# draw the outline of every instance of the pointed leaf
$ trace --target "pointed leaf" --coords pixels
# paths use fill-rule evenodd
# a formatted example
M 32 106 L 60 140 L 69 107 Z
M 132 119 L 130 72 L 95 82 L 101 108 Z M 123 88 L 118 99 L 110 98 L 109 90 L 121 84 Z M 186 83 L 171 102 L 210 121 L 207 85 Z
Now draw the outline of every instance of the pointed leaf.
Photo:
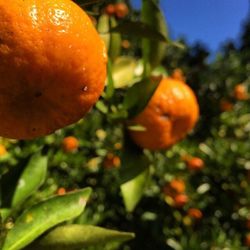
M 166 36 L 152 27 L 148 24 L 140 21 L 129 21 L 127 20 L 123 22 L 110 30 L 110 32 L 115 33 L 120 33 L 124 35 L 129 35 L 133 37 L 143 38 L 147 38 L 147 39 L 159 41 L 168 43 L 168 39 L 167 36 Z
M 146 24 L 152 29 L 161 34 L 163 35 L 168 42 L 168 32 L 166 22 L 164 17 L 160 9 L 154 0 L 143 0 L 142 11 L 142 22 Z M 164 57 L 167 44 L 160 40 L 154 41 L 151 39 L 143 39 L 143 57 L 145 61 L 145 65 L 150 64 L 152 68 L 153 68 L 159 65 Z
M 112 64 L 110 60 L 108 60 L 108 71 L 107 69 L 108 73 L 107 85 L 106 89 L 105 96 L 106 99 L 110 99 L 113 96 L 114 92 L 114 83 L 112 73 Z
M 135 75 L 135 71 L 137 64 L 136 60 L 132 57 L 127 56 L 123 56 L 116 59 L 113 65 L 112 71 L 114 82 L 115 89 L 116 88 L 121 88 L 130 85 L 133 80 Z
M 60 223 L 74 218 L 78 216 L 82 213 L 84 209 L 91 192 L 91 188 L 85 188 L 85 189 L 74 192 L 61 196 L 57 196 L 44 201 L 32 207 L 22 214 L 16 221 L 14 226 L 8 233 L 2 250 L 17 250 L 22 248 L 26 246 L 39 236 L 52 227 Z
M 52 249 L 57 250 L 67 250 L 69 249 L 74 250 L 81 249 L 86 247 L 99 245 L 103 245 L 110 242 L 118 241 L 122 242 L 133 239 L 134 235 L 133 233 L 121 232 L 113 230 L 106 229 L 99 227 L 88 225 L 67 225 L 59 227 L 54 229 L 40 239 L 36 241 L 24 250 L 48 250 Z
M 133 179 L 143 172 L 149 168 L 150 162 L 148 158 L 143 152 L 143 150 L 133 143 L 128 133 L 129 132 L 125 130 L 124 141 L 124 146 L 122 150 L 121 159 L 121 167 L 119 171 L 120 183 L 123 184 Z
M 4 208 L 0 209 L 0 215 L 2 219 L 2 221 L 5 221 L 9 216 L 11 212 L 11 209 L 7 208 Z
M 105 14 L 101 15 L 98 21 L 97 28 L 97 29 L 100 34 L 100 36 L 104 42 L 106 49 L 108 52 L 110 45 L 110 38 L 111 36 L 109 32 L 110 27 L 109 20 L 109 16 Z
M 126 209 L 128 212 L 132 212 L 142 197 L 144 192 L 145 187 L 146 187 L 149 175 L 149 170 L 145 170 L 145 171 L 133 179 L 121 185 L 121 190 L 122 194 Z
M 124 99 L 123 106 L 126 110 L 128 110 L 130 118 L 135 116 L 141 112 L 146 106 L 153 95 L 159 84 L 161 80 L 161 77 L 153 78 L 152 79 L 148 78 L 144 79 L 130 87 L 126 94 Z
M 47 171 L 47 166 L 48 160 L 46 156 L 42 156 L 39 154 L 35 154 L 30 160 L 27 166 L 22 173 L 17 186 L 15 190 L 14 195 L 12 199 L 12 207 L 18 206 L 26 199 L 32 194 L 37 191 L 38 188 L 44 183 Z
M 122 39 L 120 34 L 118 33 L 111 33 L 110 41 L 109 56 L 112 61 L 113 61 L 120 55 L 121 51 L 121 43 Z M 115 18 L 113 17 L 111 17 L 110 20 L 110 25 L 111 29 L 116 26 L 117 26 L 117 22 Z

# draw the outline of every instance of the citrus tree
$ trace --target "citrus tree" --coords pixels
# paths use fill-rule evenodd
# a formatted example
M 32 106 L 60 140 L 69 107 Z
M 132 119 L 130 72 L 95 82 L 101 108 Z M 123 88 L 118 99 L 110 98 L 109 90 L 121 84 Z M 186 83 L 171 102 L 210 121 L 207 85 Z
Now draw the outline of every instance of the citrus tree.
M 249 87 L 250 70 L 248 60 L 249 50 L 249 24 L 246 23 L 240 46 L 236 47 L 233 42 L 225 45 L 224 49 L 211 64 L 207 62 L 209 52 L 199 44 L 190 47 L 184 41 L 171 41 L 164 17 L 157 0 L 142 0 L 142 11 L 134 11 L 128 1 L 99 1 L 81 0 L 73 2 L 68 0 L 25 1 L 14 0 L 10 3 L 0 0 L 0 96 L 0 129 L 1 143 L 0 147 L 1 181 L 0 203 L 1 227 L 1 250 L 33 249 L 190 249 L 246 249 L 250 246 L 249 177 L 250 146 Z

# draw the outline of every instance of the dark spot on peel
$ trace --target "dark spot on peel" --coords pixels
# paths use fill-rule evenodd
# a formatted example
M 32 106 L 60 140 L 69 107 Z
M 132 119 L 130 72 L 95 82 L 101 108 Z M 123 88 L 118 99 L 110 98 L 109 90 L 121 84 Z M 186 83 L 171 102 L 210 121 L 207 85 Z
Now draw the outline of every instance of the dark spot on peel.
M 163 113 L 162 115 L 161 113 L 161 118 L 167 120 L 169 120 L 170 119 L 170 115 L 167 113 Z
M 88 88 L 87 86 L 83 86 L 81 89 L 81 91 L 85 92 L 89 89 Z
M 42 92 L 36 92 L 35 95 L 36 99 L 37 98 L 42 96 Z

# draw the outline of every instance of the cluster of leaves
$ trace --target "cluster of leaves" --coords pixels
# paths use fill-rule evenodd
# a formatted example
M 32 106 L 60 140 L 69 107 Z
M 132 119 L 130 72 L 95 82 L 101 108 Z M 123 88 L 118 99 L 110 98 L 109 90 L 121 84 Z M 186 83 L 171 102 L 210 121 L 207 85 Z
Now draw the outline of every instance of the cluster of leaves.
M 211 64 L 207 62 L 208 51 L 200 45 L 190 47 L 182 41 L 186 49 L 177 49 L 178 44 L 170 41 L 161 11 L 155 0 L 143 0 L 142 14 L 131 10 L 129 15 L 122 20 L 102 13 L 108 2 L 99 1 L 94 5 L 88 5 L 88 1 L 77 1 L 89 9 L 91 14 L 96 14 L 98 30 L 103 37 L 109 50 L 110 58 L 106 91 L 92 111 L 80 122 L 46 137 L 31 141 L 14 141 L 2 139 L 1 144 L 7 148 L 7 153 L 0 157 L 1 189 L 0 195 L 2 224 L 1 238 L 5 238 L 3 250 L 27 248 L 32 249 L 108 249 L 176 249 L 246 249 L 244 242 L 247 231 L 246 223 L 250 218 L 250 131 L 249 100 L 241 101 L 235 100 L 232 94 L 235 85 L 243 82 L 249 89 L 250 79 L 250 68 L 247 59 L 250 52 L 249 39 L 249 23 L 245 28 L 239 48 L 229 43 Z M 185 73 L 187 81 L 197 94 L 201 110 L 201 116 L 198 126 L 190 136 L 167 151 L 153 152 L 137 148 L 128 138 L 127 129 L 143 129 L 139 127 L 127 127 L 126 120 L 138 113 L 143 109 L 159 83 L 156 77 L 156 84 L 151 84 L 150 75 L 167 75 L 177 68 L 181 68 Z M 181 179 L 185 182 L 188 201 L 181 207 L 174 206 L 163 191 L 165 186 L 174 179 Z M 200 171 L 190 171 L 183 159 L 186 155 L 200 157 L 206 166 Z M 66 136 L 74 136 L 80 143 L 72 152 L 66 152 L 62 146 L 63 141 Z M 223 98 L 233 103 L 233 110 L 222 112 L 219 107 Z M 198 208 L 204 216 L 196 220 L 188 214 L 188 208 Z M 114 231 L 118 230 L 135 232 L 137 238 L 127 243 L 120 243 L 133 238 L 133 234 Z M 122 162 L 115 163 L 112 159 L 106 160 L 109 154 Z M 131 47 L 121 46 L 124 40 L 129 41 Z M 58 190 L 63 190 L 67 193 L 62 196 Z

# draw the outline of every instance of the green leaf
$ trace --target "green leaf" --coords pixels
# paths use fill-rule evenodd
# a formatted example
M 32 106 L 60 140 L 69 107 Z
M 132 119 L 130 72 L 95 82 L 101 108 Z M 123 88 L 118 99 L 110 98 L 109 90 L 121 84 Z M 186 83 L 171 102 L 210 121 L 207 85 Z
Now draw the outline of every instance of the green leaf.
M 146 106 L 153 95 L 159 84 L 161 80 L 161 76 L 156 78 L 152 78 L 152 79 L 148 78 L 144 79 L 141 81 L 135 84 L 131 87 L 128 90 L 124 98 L 123 107 L 129 112 L 129 116 L 130 118 L 135 116 L 141 112 Z
M 98 31 L 100 36 L 104 42 L 106 48 L 108 52 L 110 45 L 111 34 L 109 32 L 110 27 L 109 20 L 109 16 L 105 14 L 104 14 L 102 15 L 101 15 L 98 21 L 97 28 Z
M 132 21 L 126 20 L 110 30 L 111 33 L 120 33 L 124 35 L 129 35 L 133 37 L 143 38 L 147 38 L 147 39 L 159 41 L 167 43 L 168 41 L 168 39 L 166 35 L 160 32 L 150 25 L 146 23 L 139 21 Z
M 7 219 L 11 212 L 11 209 L 7 208 L 3 208 L 1 209 L 0 210 L 0 214 L 3 222 L 4 221 Z
M 85 189 L 70 193 L 63 196 L 56 196 L 37 204 L 26 211 L 17 219 L 14 226 L 8 233 L 2 250 L 17 250 L 22 248 L 26 246 L 46 231 L 56 225 L 60 223 L 74 218 L 78 216 L 82 213 L 84 209 L 91 192 L 91 188 L 85 188 Z
M 117 88 L 122 88 L 127 86 L 131 84 L 134 78 L 135 74 L 135 70 L 137 66 L 137 64 L 136 60 L 132 57 L 127 56 L 123 56 L 116 59 L 113 65 L 112 72 L 114 83 L 114 87 Z
M 17 186 L 14 193 L 11 206 L 14 207 L 19 206 L 26 199 L 32 194 L 37 191 L 38 188 L 44 183 L 47 171 L 47 166 L 48 160 L 46 156 L 42 156 L 39 154 L 35 154 L 30 160 L 28 164 L 22 173 Z
M 108 112 L 108 108 L 104 102 L 100 100 L 96 103 L 96 108 L 101 112 L 104 114 L 107 114 Z
M 113 96 L 114 92 L 114 83 L 112 73 L 112 64 L 110 60 L 108 60 L 108 77 L 107 86 L 105 94 L 105 98 L 108 99 L 109 99 Z
M 123 242 L 134 238 L 134 233 L 121 232 L 113 230 L 106 229 L 99 227 L 88 225 L 66 225 L 64 226 L 58 227 L 54 229 L 40 239 L 36 241 L 25 249 L 28 250 L 48 250 L 52 249 L 57 250 L 66 250 L 70 249 L 75 250 L 80 249 L 91 246 L 99 245 L 103 245 L 110 242 L 117 241 Z
M 109 58 L 113 61 L 120 55 L 121 51 L 121 43 L 122 39 L 120 34 L 118 33 L 111 33 L 110 42 L 109 54 Z M 110 27 L 111 29 L 116 26 L 117 26 L 117 22 L 115 18 L 114 17 L 110 17 Z
M 146 131 L 146 128 L 141 125 L 137 124 L 139 125 L 133 125 L 126 127 L 129 129 L 127 130 L 136 131 Z
M 121 153 L 121 167 L 119 171 L 120 181 L 121 185 L 133 179 L 139 175 L 143 172 L 149 168 L 150 162 L 146 155 L 142 152 L 144 151 L 136 145 L 134 144 L 129 135 L 127 130 L 125 130 L 124 141 L 124 146 Z
M 147 184 L 149 175 L 149 169 L 147 169 L 139 175 L 133 179 L 121 185 L 121 190 L 124 202 L 126 209 L 128 212 L 132 212 L 136 206 L 143 196 L 144 190 Z
M 152 0 L 143 0 L 142 11 L 142 22 L 146 24 L 152 29 L 154 29 L 156 33 L 162 34 L 162 35 L 165 39 L 165 41 L 169 41 L 168 36 L 168 31 L 165 19 L 160 9 L 156 3 Z M 147 71 L 147 66 L 150 65 L 152 69 L 153 68 L 159 65 L 164 57 L 165 55 L 165 51 L 167 47 L 167 44 L 160 40 L 155 41 L 151 39 L 143 39 L 142 45 L 143 51 L 143 55 L 145 68 Z

